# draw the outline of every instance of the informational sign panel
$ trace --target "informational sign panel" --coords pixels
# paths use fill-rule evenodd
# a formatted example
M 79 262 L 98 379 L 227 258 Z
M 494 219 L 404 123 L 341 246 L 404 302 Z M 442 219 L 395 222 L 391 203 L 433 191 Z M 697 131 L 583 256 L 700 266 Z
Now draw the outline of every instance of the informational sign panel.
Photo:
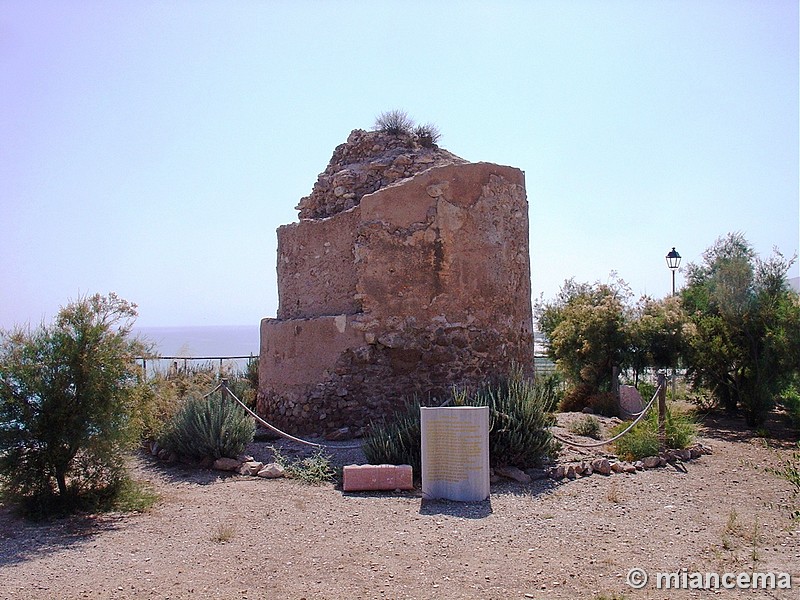
M 421 418 L 422 494 L 425 499 L 446 499 L 460 501 L 483 501 L 490 495 L 489 453 L 489 407 L 457 407 L 429 408 L 421 407 Z

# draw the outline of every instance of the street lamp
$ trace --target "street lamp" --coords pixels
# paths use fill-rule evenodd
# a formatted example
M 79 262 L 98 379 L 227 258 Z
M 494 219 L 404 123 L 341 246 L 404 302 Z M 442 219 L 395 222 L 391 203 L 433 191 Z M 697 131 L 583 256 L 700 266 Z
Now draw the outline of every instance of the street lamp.
M 674 296 L 676 292 L 675 283 L 675 274 L 680 265 L 681 259 L 680 254 L 676 250 L 674 246 L 671 251 L 666 255 L 666 260 L 668 268 L 672 271 L 672 295 Z

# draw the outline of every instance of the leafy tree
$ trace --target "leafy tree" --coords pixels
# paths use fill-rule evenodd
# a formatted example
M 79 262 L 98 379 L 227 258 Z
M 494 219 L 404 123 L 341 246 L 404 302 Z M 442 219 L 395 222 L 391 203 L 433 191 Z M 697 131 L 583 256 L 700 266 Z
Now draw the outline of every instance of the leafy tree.
M 749 424 L 759 425 L 774 405 L 776 397 L 789 384 L 800 368 L 800 304 L 796 293 L 789 289 L 786 274 L 796 258 L 787 259 L 776 250 L 770 258 L 762 261 L 741 233 L 732 233 L 717 240 L 703 255 L 703 263 L 688 265 L 687 286 L 682 291 L 683 304 L 691 322 L 686 349 L 688 367 L 687 374 L 694 385 L 708 388 L 720 404 L 728 410 L 742 409 Z
M 563 285 L 556 300 L 550 303 L 538 302 L 536 308 L 540 330 L 549 338 L 549 353 L 559 369 L 575 388 L 581 388 L 585 397 L 610 389 L 613 367 L 621 365 L 625 360 L 629 341 L 626 304 L 632 294 L 623 281 L 612 277 L 611 283 L 580 284 L 571 279 Z
M 687 319 L 679 297 L 669 297 L 662 300 L 655 300 L 646 296 L 641 298 L 632 311 L 628 318 L 629 349 L 627 359 L 628 366 L 634 370 L 634 382 L 638 384 L 639 374 L 647 367 L 666 368 L 674 368 L 678 363 L 682 352 Z
M 51 506 L 68 507 L 81 500 L 113 493 L 124 480 L 125 473 L 122 452 L 135 441 L 139 419 L 137 404 L 141 399 L 136 386 L 137 374 L 133 358 L 146 350 L 141 343 L 128 337 L 136 314 L 135 306 L 111 293 L 108 297 L 98 295 L 82 298 L 63 307 L 52 325 L 43 324 L 35 330 L 17 328 L 10 332 L 0 332 L 0 478 L 5 496 L 13 501 L 22 501 L 34 510 L 43 510 Z

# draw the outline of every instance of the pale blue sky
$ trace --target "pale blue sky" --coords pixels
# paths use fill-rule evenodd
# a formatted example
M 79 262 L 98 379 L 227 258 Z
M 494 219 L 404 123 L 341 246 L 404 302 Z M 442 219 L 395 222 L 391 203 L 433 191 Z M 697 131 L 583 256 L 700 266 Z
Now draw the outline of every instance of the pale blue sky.
M 207 1 L 53 2 L 0 0 L 0 327 L 52 318 L 59 306 L 81 294 L 114 291 L 139 305 L 139 326 L 253 324 L 276 313 L 276 227 L 297 219 L 294 207 L 353 128 L 370 128 L 378 112 L 401 107 L 420 122 L 436 122 L 443 134 L 441 145 L 466 159 L 513 165 L 525 170 L 530 208 L 533 294 L 554 297 L 564 279 L 605 280 L 613 269 L 639 294 L 666 296 L 672 283 L 663 257 L 673 247 L 692 261 L 720 235 L 741 230 L 764 256 L 776 245 L 788 256 L 798 250 L 798 3 L 794 1 L 702 1 L 337 2 Z

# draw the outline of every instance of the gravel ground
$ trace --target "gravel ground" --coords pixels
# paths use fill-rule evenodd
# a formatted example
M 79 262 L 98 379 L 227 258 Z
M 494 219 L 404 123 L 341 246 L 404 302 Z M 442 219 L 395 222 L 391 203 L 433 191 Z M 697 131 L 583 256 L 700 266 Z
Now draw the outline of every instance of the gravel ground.
M 794 499 L 788 482 L 764 471 L 789 452 L 791 435 L 784 430 L 766 447 L 763 440 L 751 437 L 738 421 L 719 419 L 703 428 L 701 441 L 714 452 L 685 464 L 685 472 L 669 467 L 632 474 L 598 475 L 560 482 L 541 480 L 525 485 L 505 480 L 492 486 L 490 501 L 469 504 L 423 501 L 418 490 L 401 493 L 345 493 L 333 485 L 309 486 L 288 480 L 269 480 L 159 464 L 144 455 L 133 458 L 136 477 L 151 482 L 162 498 L 149 513 L 89 515 L 36 525 L 21 520 L 4 508 L 0 513 L 0 597 L 10 599 L 136 598 L 299 599 L 555 598 L 771 598 L 800 599 L 800 527 L 789 516 Z M 655 572 L 681 572 L 789 572 L 794 578 L 792 590 L 658 590 Z M 649 572 L 650 583 L 636 591 L 625 583 L 628 571 L 636 566 Z M 362 462 L 359 451 L 336 452 L 338 463 Z M 257 443 L 249 450 L 259 461 L 269 457 L 269 443 Z M 566 449 L 560 461 L 586 457 L 582 452 Z M 284 453 L 299 450 L 281 443 Z

